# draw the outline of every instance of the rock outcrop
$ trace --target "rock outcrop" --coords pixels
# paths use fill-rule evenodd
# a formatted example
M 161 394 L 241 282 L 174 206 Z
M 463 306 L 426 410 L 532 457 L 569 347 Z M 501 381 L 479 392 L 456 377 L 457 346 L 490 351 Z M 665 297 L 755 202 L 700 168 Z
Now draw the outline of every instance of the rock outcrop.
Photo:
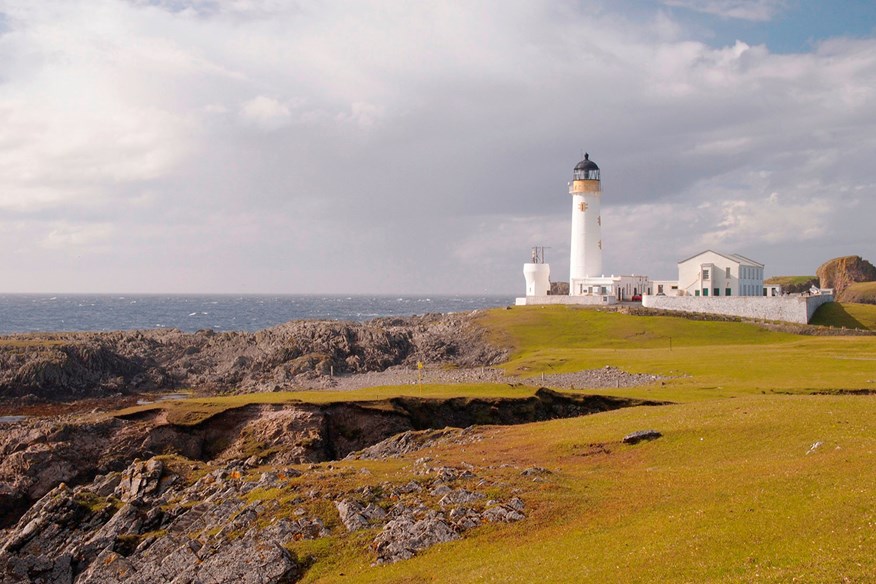
M 101 487 L 101 495 L 113 495 L 119 502 L 136 504 L 169 486 L 160 461 L 141 462 L 162 455 L 177 455 L 194 461 L 224 464 L 239 460 L 248 467 L 260 464 L 285 465 L 335 460 L 350 455 L 368 459 L 396 457 L 441 441 L 463 445 L 474 439 L 466 428 L 477 424 L 513 424 L 577 416 L 635 405 L 655 405 L 659 402 L 587 395 L 568 395 L 541 388 L 529 398 L 468 398 L 432 399 L 401 397 L 376 402 L 347 402 L 324 404 L 255 404 L 224 410 L 193 425 L 179 425 L 169 422 L 161 408 L 120 417 L 80 420 L 70 417 L 59 420 L 36 420 L 8 425 L 0 436 L 0 528 L 17 520 L 30 506 L 62 482 L 72 485 L 84 484 L 101 475 L 125 470 L 114 484 Z
M 505 489 L 504 466 L 492 467 L 430 465 L 431 458 L 422 457 L 404 467 L 413 478 L 405 483 L 373 482 L 367 469 L 340 468 L 333 465 L 310 465 L 302 470 L 281 467 L 269 472 L 257 472 L 238 462 L 220 466 L 189 461 L 178 456 L 143 460 L 74 488 L 62 483 L 42 497 L 12 528 L 0 533 L 0 584 L 24 583 L 119 584 L 238 582 L 257 584 L 280 584 L 298 581 L 314 559 L 298 553 L 298 542 L 328 537 L 340 539 L 355 531 L 357 541 L 371 540 L 360 552 L 371 556 L 375 565 L 405 560 L 434 545 L 464 537 L 467 531 L 489 522 L 514 522 L 526 519 L 524 500 L 516 496 L 488 500 L 485 490 L 495 497 Z M 355 476 L 365 477 L 366 486 L 358 486 Z
M 816 272 L 822 288 L 834 288 L 836 295 L 836 301 L 844 302 L 843 293 L 848 287 L 855 283 L 876 281 L 876 266 L 858 256 L 847 256 L 833 259 L 821 265 Z
M 191 334 L 173 330 L 160 330 L 101 333 L 66 333 L 10 335 L 0 341 L 0 399 L 30 395 L 45 399 L 66 400 L 184 386 L 203 390 L 272 391 L 300 386 L 302 382 L 325 376 L 381 371 L 397 365 L 413 366 L 419 361 L 454 364 L 461 367 L 491 365 L 505 358 L 505 351 L 487 343 L 484 330 L 476 324 L 476 313 L 398 318 L 382 318 L 363 323 L 331 321 L 294 321 L 254 333 L 201 331 Z

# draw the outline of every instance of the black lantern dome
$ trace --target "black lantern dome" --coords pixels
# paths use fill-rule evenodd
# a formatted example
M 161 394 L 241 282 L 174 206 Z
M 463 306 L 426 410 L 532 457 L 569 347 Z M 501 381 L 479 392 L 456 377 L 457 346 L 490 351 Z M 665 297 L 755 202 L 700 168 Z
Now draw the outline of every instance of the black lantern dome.
M 574 180 L 600 180 L 600 174 L 599 167 L 594 162 L 589 159 L 589 154 L 585 152 L 584 159 L 577 164 L 574 169 Z

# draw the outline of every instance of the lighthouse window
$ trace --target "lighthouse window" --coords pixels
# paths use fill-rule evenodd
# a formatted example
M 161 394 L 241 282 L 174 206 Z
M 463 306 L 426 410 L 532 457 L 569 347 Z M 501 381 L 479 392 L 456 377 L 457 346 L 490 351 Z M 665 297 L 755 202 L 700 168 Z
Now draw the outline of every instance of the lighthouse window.
M 709 269 L 703 269 L 702 275 L 702 279 L 705 280 L 709 280 Z

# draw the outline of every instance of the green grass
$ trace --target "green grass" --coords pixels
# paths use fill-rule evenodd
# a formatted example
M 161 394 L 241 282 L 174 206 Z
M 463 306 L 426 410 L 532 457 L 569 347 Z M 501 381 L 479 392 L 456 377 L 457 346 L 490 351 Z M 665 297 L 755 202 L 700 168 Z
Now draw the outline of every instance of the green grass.
M 656 316 L 636 316 L 584 308 L 561 306 L 534 306 L 530 307 L 515 307 L 510 310 L 492 310 L 479 321 L 491 330 L 495 341 L 509 343 L 518 352 L 538 350 L 548 347 L 560 347 L 568 349 L 643 349 L 668 347 L 671 338 L 674 348 L 716 345 L 759 345 L 794 341 L 797 337 L 789 334 L 772 332 L 752 324 L 732 322 L 697 321 L 678 317 Z
M 591 389 L 592 393 L 671 401 L 688 401 L 757 393 L 782 392 L 808 393 L 826 390 L 876 388 L 876 337 L 835 337 L 803 336 L 771 331 L 750 323 L 701 321 L 669 316 L 635 316 L 583 308 L 548 306 L 490 310 L 479 321 L 488 328 L 491 339 L 510 348 L 511 358 L 501 366 L 510 374 L 519 376 L 520 384 L 432 384 L 376 387 L 350 391 L 299 391 L 233 395 L 160 402 L 124 409 L 114 415 L 127 416 L 161 411 L 169 423 L 192 426 L 224 411 L 252 404 L 326 403 L 340 401 L 378 401 L 401 395 L 431 398 L 470 397 L 529 397 L 541 383 L 540 374 L 562 373 L 613 366 L 629 372 L 661 375 L 671 379 L 642 387 Z M 825 304 L 821 310 L 842 310 L 854 315 L 859 322 L 876 327 L 876 306 Z M 392 407 L 387 404 L 374 404 L 370 407 Z
M 644 387 L 595 390 L 591 392 L 681 402 L 670 406 L 628 408 L 584 417 L 515 426 L 483 428 L 484 440 L 460 446 L 446 443 L 386 461 L 338 461 L 284 480 L 281 488 L 250 491 L 249 497 L 276 506 L 274 516 L 291 516 L 299 505 L 332 527 L 332 537 L 286 544 L 308 567 L 303 582 L 865 582 L 874 581 L 876 534 L 876 395 L 805 395 L 843 389 L 876 390 L 876 336 L 797 336 L 745 323 L 696 321 L 664 316 L 644 317 L 558 306 L 488 311 L 481 319 L 492 339 L 511 349 L 505 370 L 520 377 L 521 384 L 437 385 L 382 387 L 347 392 L 310 391 L 201 398 L 153 404 L 128 410 L 128 414 L 150 410 L 190 423 L 245 404 L 382 400 L 399 395 L 427 397 L 522 397 L 532 395 L 540 374 L 613 366 L 629 371 L 662 374 L 671 379 Z M 484 525 L 466 533 L 462 539 L 430 548 L 413 559 L 386 566 L 372 567 L 374 529 L 348 534 L 340 527 L 332 499 L 357 493 L 365 486 L 384 487 L 416 479 L 413 460 L 430 456 L 429 466 L 474 464 L 480 491 L 496 496 L 520 496 L 526 503 L 526 519 L 516 524 Z M 651 428 L 661 431 L 663 438 L 634 446 L 620 443 L 626 433 Z M 875 323 L 869 306 L 835 304 L 860 322 Z M 541 483 L 521 475 L 522 468 L 542 466 L 552 471 Z M 299 494 L 316 489 L 321 496 L 301 502 Z M 266 467 L 252 470 L 251 481 Z
M 246 394 L 175 400 L 135 406 L 112 412 L 113 416 L 126 417 L 162 412 L 168 422 L 183 426 L 195 425 L 225 411 L 250 405 L 292 404 L 303 402 L 317 404 L 337 402 L 386 400 L 393 397 L 404 396 L 431 398 L 474 397 L 528 397 L 534 394 L 537 386 L 481 383 L 464 385 L 448 384 L 432 384 L 374 387 L 348 391 L 317 391 L 313 390 Z M 384 403 L 377 403 L 370 406 L 376 408 L 392 407 Z
M 787 288 L 791 286 L 799 286 L 807 284 L 810 282 L 818 280 L 817 276 L 813 275 L 811 276 L 777 276 L 771 277 L 765 280 L 764 283 L 770 285 L 780 285 L 784 288 Z
M 871 551 L 876 543 L 876 485 L 871 478 L 876 462 L 876 396 L 753 396 L 672 406 L 627 409 L 580 418 L 496 429 L 488 440 L 460 449 L 438 448 L 428 453 L 445 464 L 474 461 L 483 466 L 514 465 L 504 479 L 526 502 L 527 519 L 518 524 L 484 526 L 469 533 L 465 539 L 433 547 L 414 559 L 383 567 L 368 567 L 368 549 L 346 550 L 331 562 L 331 572 L 322 569 L 304 576 L 310 582 L 793 582 L 870 582 L 876 567 Z M 665 437 L 632 447 L 619 443 L 625 432 L 656 427 Z M 534 483 L 518 471 L 535 463 L 553 471 L 546 483 Z M 809 452 L 816 441 L 822 446 Z
M 802 336 L 771 331 L 753 324 L 737 322 L 709 322 L 662 316 L 634 316 L 586 309 L 553 306 L 549 307 L 518 307 L 509 311 L 491 311 L 481 321 L 492 330 L 493 339 L 508 346 L 513 353 L 504 366 L 507 371 L 525 378 L 546 373 L 560 373 L 611 366 L 630 372 L 657 374 L 674 378 L 662 385 L 597 391 L 601 393 L 675 401 L 721 397 L 764 392 L 807 392 L 846 388 L 873 388 L 876 377 L 876 337 L 832 337 Z
M 811 324 L 838 328 L 857 329 L 876 331 L 876 305 L 852 303 L 839 303 L 835 302 L 825 304 L 818 308 L 812 319 Z M 875 289 L 876 283 L 873 283 Z
M 876 282 L 861 282 L 853 284 L 843 291 L 842 295 L 843 301 L 850 303 L 863 303 L 871 305 L 876 305 Z

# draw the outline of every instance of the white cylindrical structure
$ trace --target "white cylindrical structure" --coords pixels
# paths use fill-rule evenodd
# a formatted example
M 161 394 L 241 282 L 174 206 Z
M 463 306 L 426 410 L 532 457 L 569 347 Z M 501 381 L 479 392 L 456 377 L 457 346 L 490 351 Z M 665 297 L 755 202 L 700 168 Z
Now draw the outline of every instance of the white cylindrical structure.
M 523 272 L 526 283 L 526 296 L 544 296 L 548 295 L 550 288 L 550 271 L 549 264 L 541 263 L 524 263 Z
M 585 153 L 585 159 L 575 167 L 574 178 L 569 191 L 572 196 L 571 246 L 570 259 L 570 294 L 575 295 L 578 288 L 574 283 L 578 280 L 603 275 L 602 265 L 601 214 L 600 208 L 601 198 L 601 185 L 598 166 L 589 159 L 589 155 Z

